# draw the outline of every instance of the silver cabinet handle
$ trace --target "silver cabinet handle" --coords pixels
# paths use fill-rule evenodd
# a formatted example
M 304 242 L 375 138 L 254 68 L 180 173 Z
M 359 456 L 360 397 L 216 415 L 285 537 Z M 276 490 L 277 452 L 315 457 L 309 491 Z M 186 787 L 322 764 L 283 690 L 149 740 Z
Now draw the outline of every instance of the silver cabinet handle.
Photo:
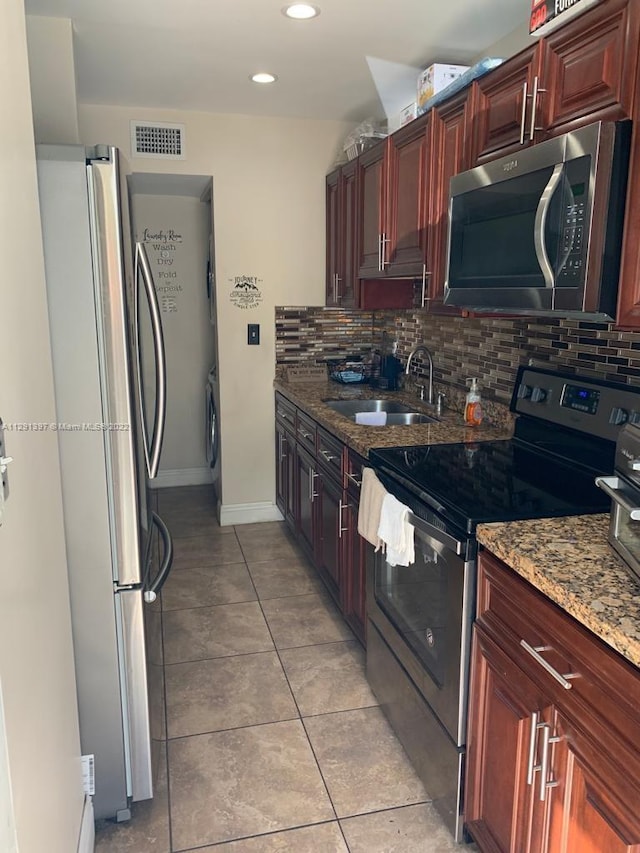
M 285 458 L 285 453 L 286 437 L 281 433 L 279 433 L 279 460 L 281 464 Z
M 543 128 L 536 128 L 535 120 L 536 118 L 537 103 L 538 95 L 546 92 L 547 90 L 539 86 L 539 80 L 538 76 L 535 76 L 532 98 L 531 120 L 530 127 L 529 140 L 534 141 L 535 131 L 540 130 Z
M 344 504 L 340 498 L 339 503 L 338 530 L 339 539 L 340 537 L 341 539 L 344 532 L 348 532 L 348 527 L 342 527 L 342 511 L 348 508 L 349 504 Z
M 166 364 L 163 335 L 159 306 L 150 265 L 144 244 L 137 242 L 135 252 L 135 290 L 134 297 L 135 303 L 137 360 L 139 373 L 139 404 L 141 412 L 141 429 L 149 479 L 157 477 L 164 433 L 166 413 Z M 138 319 L 138 275 L 141 274 L 149 307 L 153 337 L 156 375 L 155 414 L 150 450 L 145 425 L 145 417 L 142 394 L 142 369 Z
M 537 259 L 541 268 L 546 287 L 552 287 L 554 273 L 545 247 L 545 230 L 547 217 L 552 198 L 561 179 L 565 165 L 559 162 L 555 167 L 551 176 L 543 192 L 537 207 L 534 224 L 534 246 Z
M 629 502 L 623 494 L 621 488 L 621 482 L 619 477 L 596 477 L 595 484 L 602 490 L 629 515 L 630 519 L 635 521 L 640 520 L 640 507 L 635 506 Z
M 337 273 L 334 276 L 334 300 L 336 304 L 340 304 L 339 293 L 339 285 L 342 279 Z
M 539 717 L 539 713 L 536 711 L 531 714 L 530 723 L 530 735 L 527 770 L 527 785 L 530 786 L 533 784 L 534 774 L 535 770 L 540 768 L 535 766 L 535 760 L 537 736 L 538 729 L 540 728 Z
M 550 728 L 548 724 L 542 724 L 541 728 L 542 732 L 542 746 L 541 751 L 539 799 L 541 802 L 545 802 L 547 790 L 558 786 L 558 780 L 548 780 L 549 768 L 549 748 L 551 743 L 559 742 L 560 737 L 550 737 Z
M 520 642 L 521 647 L 525 649 L 543 669 L 551 675 L 563 688 L 568 690 L 572 688 L 572 685 L 568 679 L 579 677 L 577 673 L 570 673 L 562 675 L 544 659 L 540 653 L 541 652 L 550 650 L 551 646 L 539 646 L 533 647 L 522 638 Z
M 314 471 L 312 466 L 309 466 L 309 499 L 311 504 L 313 504 L 314 500 L 318 495 L 314 489 L 314 482 L 316 477 L 319 475 Z
M 526 115 L 527 103 L 528 97 L 528 83 L 525 81 L 523 85 L 523 97 L 521 117 L 520 140 L 520 144 L 524 146 L 525 137 Z
M 301 431 L 301 436 L 307 441 L 313 438 L 313 434 L 307 432 Z
M 332 455 L 327 451 L 323 449 L 321 450 L 320 451 L 321 455 L 325 458 L 327 462 L 331 462 L 337 460 L 338 456 Z
M 388 261 L 386 261 L 386 244 L 390 242 L 390 238 L 387 238 L 386 233 L 382 233 L 381 238 L 381 264 L 380 268 L 383 272 L 387 264 L 388 266 Z
M 421 293 L 421 306 L 419 306 L 424 308 L 427 301 L 430 301 L 430 299 L 426 294 L 426 280 L 429 275 L 429 278 L 432 274 L 431 272 L 426 270 L 426 264 L 423 264 L 422 280 Z
M 356 476 L 351 473 L 347 472 L 346 477 L 359 488 L 361 487 L 362 483 L 362 481 L 357 479 Z
M 380 233 L 378 236 L 378 271 L 381 271 L 382 267 L 381 266 L 381 262 L 382 236 Z

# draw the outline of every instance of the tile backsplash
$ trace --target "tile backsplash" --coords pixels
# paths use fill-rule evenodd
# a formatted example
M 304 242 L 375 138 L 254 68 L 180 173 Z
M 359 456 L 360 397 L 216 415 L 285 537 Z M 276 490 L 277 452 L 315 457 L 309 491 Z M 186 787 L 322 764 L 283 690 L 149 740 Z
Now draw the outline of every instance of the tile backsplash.
M 405 360 L 412 347 L 419 343 L 425 344 L 433 354 L 435 380 L 440 384 L 464 389 L 466 377 L 475 376 L 480 378 L 484 396 L 508 403 L 518 366 L 533 359 L 537 365 L 630 384 L 640 383 L 640 333 L 616 331 L 611 324 L 560 318 L 465 318 L 429 315 L 422 311 L 377 311 L 276 307 L 276 369 L 297 362 L 318 363 L 335 356 L 366 353 L 372 348 L 380 348 L 384 331 L 392 339 L 398 339 L 398 355 Z M 424 372 L 422 364 L 416 360 L 416 373 Z

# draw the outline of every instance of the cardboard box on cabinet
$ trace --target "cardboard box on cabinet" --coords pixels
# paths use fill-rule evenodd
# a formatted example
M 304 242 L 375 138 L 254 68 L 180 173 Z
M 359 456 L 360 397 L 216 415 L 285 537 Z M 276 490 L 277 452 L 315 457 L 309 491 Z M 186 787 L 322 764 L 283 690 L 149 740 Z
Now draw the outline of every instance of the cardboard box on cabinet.
M 434 63 L 419 74 L 417 85 L 417 109 L 419 113 L 422 106 L 435 94 L 439 92 L 459 77 L 468 70 L 469 66 L 438 63 Z

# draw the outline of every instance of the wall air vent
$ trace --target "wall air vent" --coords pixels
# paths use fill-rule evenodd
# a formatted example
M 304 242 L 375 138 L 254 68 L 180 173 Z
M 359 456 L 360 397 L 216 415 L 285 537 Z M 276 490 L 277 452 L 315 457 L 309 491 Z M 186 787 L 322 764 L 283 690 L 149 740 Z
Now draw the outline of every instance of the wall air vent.
M 131 121 L 131 149 L 133 157 L 145 157 L 176 160 L 177 159 L 185 159 L 185 125 L 162 122 Z

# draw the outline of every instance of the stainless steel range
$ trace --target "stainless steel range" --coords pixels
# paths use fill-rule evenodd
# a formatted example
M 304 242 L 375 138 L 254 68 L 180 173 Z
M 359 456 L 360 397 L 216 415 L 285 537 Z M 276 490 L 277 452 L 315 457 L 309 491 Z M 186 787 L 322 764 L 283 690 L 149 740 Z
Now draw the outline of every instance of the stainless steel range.
M 367 645 L 367 674 L 376 696 L 439 810 L 458 841 L 463 838 L 463 792 L 470 647 L 476 588 L 476 527 L 478 523 L 608 512 L 610 498 L 594 484 L 596 476 L 612 472 L 616 438 L 624 422 L 640 423 L 640 389 L 531 367 L 519 368 L 510 408 L 517 415 L 514 437 L 509 440 L 379 449 L 370 452 L 370 461 L 385 488 L 411 509 L 410 521 L 414 525 L 416 562 L 409 567 L 391 566 L 380 553 L 369 570 L 367 581 L 368 624 Z

